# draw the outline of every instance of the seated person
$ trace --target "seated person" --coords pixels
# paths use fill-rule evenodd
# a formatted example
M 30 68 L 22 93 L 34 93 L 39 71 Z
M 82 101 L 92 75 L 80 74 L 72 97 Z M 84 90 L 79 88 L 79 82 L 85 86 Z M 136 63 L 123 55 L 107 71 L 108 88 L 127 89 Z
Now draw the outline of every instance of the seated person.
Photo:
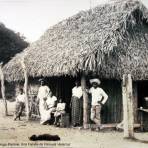
M 44 124 L 42 125 L 49 123 L 49 122 L 51 119 L 51 115 L 56 109 L 56 104 L 57 98 L 54 96 L 53 95 L 51 91 L 50 91 L 48 95 L 48 96 L 43 98 L 41 104 L 40 102 L 40 106 L 42 106 L 42 108 L 40 110 L 41 119 L 40 124 Z
M 56 105 L 57 99 L 55 95 L 54 97 L 52 91 L 50 91 L 47 97 L 46 103 L 47 105 L 48 110 L 55 111 L 56 107 Z
M 65 111 L 66 103 L 62 103 L 62 100 L 60 99 L 58 104 L 57 105 L 56 110 L 54 114 L 55 120 L 54 124 L 58 126 L 59 126 L 59 121 L 62 114 L 65 114 Z
M 16 97 L 16 104 L 15 109 L 15 113 L 14 117 L 15 115 L 14 119 L 15 121 L 18 117 L 20 121 L 20 118 L 25 107 L 25 95 L 23 91 L 23 89 L 20 89 L 19 95 Z

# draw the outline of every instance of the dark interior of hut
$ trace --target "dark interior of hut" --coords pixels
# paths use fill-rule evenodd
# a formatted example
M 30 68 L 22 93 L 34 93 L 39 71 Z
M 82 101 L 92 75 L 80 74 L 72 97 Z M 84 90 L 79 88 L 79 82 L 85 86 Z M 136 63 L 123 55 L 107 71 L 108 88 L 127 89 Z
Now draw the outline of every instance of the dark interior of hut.
M 148 97 L 148 81 L 139 81 L 138 84 L 138 107 L 141 107 L 148 108 L 148 99 L 147 101 L 143 98 Z
M 107 102 L 103 105 L 101 115 L 102 113 L 101 121 L 102 119 L 102 123 L 106 124 L 107 123 L 118 123 L 122 121 L 122 97 L 121 82 L 117 80 L 113 80 L 101 79 L 101 83 L 100 87 L 107 93 L 109 97 Z M 50 78 L 46 78 L 46 86 L 47 84 L 53 93 L 58 99 L 59 100 L 60 99 L 67 104 L 66 111 L 66 112 L 70 114 L 71 113 L 70 100 L 71 102 L 72 88 L 74 87 L 76 78 L 72 77 L 54 77 Z M 29 79 L 29 93 L 28 91 L 29 96 L 33 95 L 37 95 L 38 89 L 40 85 L 39 78 L 35 78 L 37 79 Z M 11 87 L 11 92 L 15 92 L 16 94 L 17 88 L 22 87 L 23 87 L 23 82 L 15 86 Z M 89 102 L 89 107 L 88 112 L 90 115 L 91 101 L 89 101 Z M 89 79 L 88 77 L 87 80 L 87 87 L 90 88 Z M 81 79 L 79 78 L 78 78 L 79 80 Z M 13 97 L 14 99 L 14 94 Z M 15 91 L 14 90 L 15 87 Z
M 148 109 L 148 81 L 139 81 L 138 84 L 138 107 L 143 107 L 145 109 Z M 144 130 L 143 128 L 144 131 L 148 131 L 148 114 L 147 110 L 143 111 L 141 111 L 141 117 L 140 121 L 142 122 L 143 126 Z
M 105 105 L 102 108 L 102 113 L 101 111 L 102 116 L 101 119 L 103 124 L 104 123 L 119 123 L 122 119 L 122 105 L 121 86 L 121 82 L 116 80 L 111 80 L 103 79 L 102 81 L 101 79 L 101 83 L 100 87 L 104 89 L 107 94 L 108 94 L 109 98 Z M 62 99 L 67 105 L 66 111 L 69 113 L 71 112 L 70 103 L 72 93 L 72 88 L 74 87 L 75 83 L 74 83 L 77 78 L 69 77 L 62 77 L 56 78 L 58 77 L 54 77 L 50 78 L 47 78 L 48 85 L 53 92 L 53 93 L 58 99 Z M 91 102 L 92 101 L 89 101 L 89 105 L 88 114 L 90 114 Z M 87 87 L 90 88 L 89 79 L 88 77 L 87 80 Z M 78 78 L 79 80 L 81 79 L 79 78 Z

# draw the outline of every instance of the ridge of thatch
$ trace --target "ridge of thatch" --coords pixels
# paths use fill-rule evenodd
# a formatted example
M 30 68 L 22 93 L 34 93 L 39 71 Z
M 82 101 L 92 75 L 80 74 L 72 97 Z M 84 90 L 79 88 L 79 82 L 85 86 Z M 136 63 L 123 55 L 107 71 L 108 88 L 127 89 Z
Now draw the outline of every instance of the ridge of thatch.
M 24 56 L 28 71 L 29 77 L 37 77 L 46 76 L 44 77 L 67 75 L 75 75 L 82 71 L 89 73 L 93 72 L 97 73 L 100 77 L 121 79 L 124 73 L 131 73 L 135 80 L 148 78 L 148 63 L 147 59 L 148 55 L 148 12 L 141 2 L 133 0 L 125 0 L 123 1 L 118 1 L 106 4 L 99 6 L 87 11 L 83 11 L 59 23 L 48 29 L 42 37 L 36 42 L 26 49 L 23 53 L 19 54 L 8 63 L 4 68 L 5 75 L 7 80 L 11 81 L 22 80 L 23 78 L 23 73 L 20 64 L 19 59 Z

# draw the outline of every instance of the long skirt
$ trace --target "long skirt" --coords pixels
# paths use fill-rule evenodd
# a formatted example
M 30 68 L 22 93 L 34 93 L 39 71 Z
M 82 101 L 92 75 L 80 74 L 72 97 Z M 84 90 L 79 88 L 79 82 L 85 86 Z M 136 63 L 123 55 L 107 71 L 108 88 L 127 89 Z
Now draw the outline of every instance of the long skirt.
M 83 102 L 82 98 L 80 99 L 77 97 L 73 96 L 71 99 L 72 110 L 71 111 L 71 121 L 73 126 L 80 125 L 82 125 L 83 119 L 82 120 L 83 116 Z

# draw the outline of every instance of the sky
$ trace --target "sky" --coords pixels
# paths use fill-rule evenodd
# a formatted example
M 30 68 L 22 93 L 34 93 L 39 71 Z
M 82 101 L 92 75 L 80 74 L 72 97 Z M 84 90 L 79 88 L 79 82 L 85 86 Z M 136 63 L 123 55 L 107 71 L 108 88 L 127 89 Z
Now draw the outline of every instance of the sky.
M 106 2 L 110 0 L 0 0 L 0 22 L 4 23 L 6 27 L 7 27 L 15 31 L 15 32 L 19 32 L 24 35 L 29 42 L 31 42 L 35 41 L 51 26 L 66 18 L 71 16 L 77 13 L 82 10 L 86 10 L 90 8 Z M 141 0 L 146 7 L 148 7 L 148 0 Z

